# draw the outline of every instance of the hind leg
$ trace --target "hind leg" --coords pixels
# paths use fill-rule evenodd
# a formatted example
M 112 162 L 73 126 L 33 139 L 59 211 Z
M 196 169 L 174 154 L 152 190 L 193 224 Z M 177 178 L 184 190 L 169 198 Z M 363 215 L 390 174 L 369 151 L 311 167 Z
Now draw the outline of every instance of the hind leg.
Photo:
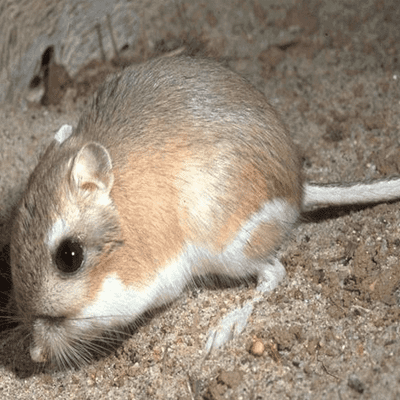
M 297 218 L 297 209 L 284 200 L 277 199 L 265 204 L 260 211 L 251 217 L 238 233 L 237 238 L 225 249 L 223 257 L 230 265 L 229 270 L 237 276 L 244 276 L 249 273 L 256 273 L 258 278 L 257 291 L 264 293 L 268 293 L 274 290 L 284 278 L 286 274 L 285 268 L 279 260 L 274 256 L 275 250 L 281 243 L 287 231 L 291 229 Z M 206 351 L 208 352 L 223 345 L 234 336 L 242 332 L 253 309 L 253 305 L 262 298 L 257 296 L 242 307 L 231 312 L 221 321 L 217 327 L 209 331 L 206 344 Z
M 243 331 L 247 324 L 248 319 L 252 312 L 254 304 L 261 300 L 261 297 L 256 297 L 246 303 L 242 308 L 238 308 L 227 314 L 219 323 L 217 327 L 209 330 L 206 343 L 205 348 L 207 354 L 213 350 L 219 348 L 225 344 L 235 336 L 239 335 Z M 286 271 L 283 265 L 277 258 L 274 258 L 270 261 L 260 266 L 258 279 L 257 290 L 262 293 L 268 293 L 273 291 L 285 277 Z
M 217 327 L 209 330 L 206 343 L 205 348 L 207 354 L 213 350 L 219 348 L 225 344 L 235 336 L 239 335 L 243 331 L 247 324 L 248 319 L 253 310 L 253 305 L 261 299 L 261 297 L 256 297 L 246 303 L 242 308 L 238 308 L 227 314 L 219 323 Z M 276 258 L 274 258 L 269 262 L 264 264 L 258 277 L 257 290 L 262 293 L 267 293 L 273 291 L 285 277 L 286 273 L 285 269 L 281 262 Z

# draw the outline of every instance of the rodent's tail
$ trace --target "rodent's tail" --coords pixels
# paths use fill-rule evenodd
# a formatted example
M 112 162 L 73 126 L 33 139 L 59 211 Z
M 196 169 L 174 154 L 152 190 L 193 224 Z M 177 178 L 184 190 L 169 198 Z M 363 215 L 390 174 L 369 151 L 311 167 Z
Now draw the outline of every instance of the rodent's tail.
M 395 177 L 372 181 L 334 184 L 305 184 L 302 205 L 302 210 L 306 211 L 319 206 L 334 206 L 360 204 L 372 204 L 400 199 L 400 177 Z

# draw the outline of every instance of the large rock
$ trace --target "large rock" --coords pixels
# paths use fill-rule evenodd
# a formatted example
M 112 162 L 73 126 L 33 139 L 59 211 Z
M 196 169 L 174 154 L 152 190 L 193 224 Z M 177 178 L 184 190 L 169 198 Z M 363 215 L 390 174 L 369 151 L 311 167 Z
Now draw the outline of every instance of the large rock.
M 4 1 L 0 6 L 0 79 L 0 102 L 13 102 L 26 95 L 32 81 L 40 75 L 42 64 L 47 62 L 50 54 L 53 61 L 64 66 L 69 75 L 73 76 L 84 63 L 96 58 L 110 58 L 115 54 L 115 50 L 134 43 L 139 33 L 139 18 L 133 9 L 132 3 L 125 0 L 65 0 L 61 1 L 47 0 L 27 0 L 17 2 L 13 0 Z

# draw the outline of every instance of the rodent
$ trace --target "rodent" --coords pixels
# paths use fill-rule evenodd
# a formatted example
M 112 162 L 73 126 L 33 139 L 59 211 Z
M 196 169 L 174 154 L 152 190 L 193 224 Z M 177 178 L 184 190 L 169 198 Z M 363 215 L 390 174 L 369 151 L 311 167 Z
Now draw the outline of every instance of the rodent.
M 294 226 L 302 210 L 312 205 L 370 202 L 389 200 L 400 197 L 400 179 L 347 186 L 314 186 L 303 182 L 300 159 L 288 133 L 264 95 L 236 73 L 212 61 L 178 57 L 153 60 L 108 79 L 99 89 L 75 128 L 63 125 L 33 171 L 17 210 L 11 233 L 10 252 L 14 302 L 19 316 L 32 333 L 31 358 L 38 362 L 48 361 L 62 365 L 84 361 L 84 345 L 105 333 L 131 323 L 144 312 L 175 299 L 195 276 L 215 273 L 241 279 L 256 274 L 266 290 L 274 289 L 285 275 L 285 269 L 276 257 L 276 250 Z

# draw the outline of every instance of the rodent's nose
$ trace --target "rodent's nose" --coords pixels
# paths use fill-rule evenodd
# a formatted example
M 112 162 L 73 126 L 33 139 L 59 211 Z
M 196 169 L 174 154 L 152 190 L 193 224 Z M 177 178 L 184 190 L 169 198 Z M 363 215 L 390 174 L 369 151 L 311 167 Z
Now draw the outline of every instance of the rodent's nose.
M 31 345 L 29 350 L 32 361 L 39 363 L 43 363 L 47 362 L 47 355 L 46 355 L 43 347 L 39 346 L 34 342 Z

